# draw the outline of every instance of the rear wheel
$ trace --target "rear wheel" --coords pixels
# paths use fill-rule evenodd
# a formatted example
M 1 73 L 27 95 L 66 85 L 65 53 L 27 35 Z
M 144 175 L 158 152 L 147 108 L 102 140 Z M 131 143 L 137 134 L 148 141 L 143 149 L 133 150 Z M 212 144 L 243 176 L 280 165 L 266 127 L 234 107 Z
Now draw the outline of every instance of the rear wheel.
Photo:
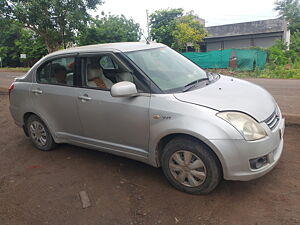
M 206 194 L 214 190 L 219 183 L 222 175 L 220 163 L 217 158 L 208 147 L 193 138 L 187 137 L 179 137 L 172 140 L 165 146 L 163 154 L 162 153 L 161 163 L 163 171 L 168 180 L 173 186 L 182 191 L 193 194 Z
M 52 150 L 56 145 L 49 130 L 42 120 L 38 117 L 35 115 L 31 115 L 27 120 L 26 127 L 27 125 L 27 130 L 30 138 L 35 147 L 39 149 L 39 150 L 46 151 Z

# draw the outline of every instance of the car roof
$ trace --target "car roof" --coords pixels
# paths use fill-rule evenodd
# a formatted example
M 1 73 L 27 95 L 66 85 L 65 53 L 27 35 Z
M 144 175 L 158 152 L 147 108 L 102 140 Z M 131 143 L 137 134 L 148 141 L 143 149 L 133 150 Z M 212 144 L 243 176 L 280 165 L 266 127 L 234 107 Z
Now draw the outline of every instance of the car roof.
M 136 51 L 155 48 L 164 47 L 165 45 L 163 44 L 151 42 L 150 43 L 142 42 L 120 42 L 116 43 L 113 43 L 101 44 L 82 46 L 78 47 L 74 47 L 62 50 L 57 51 L 50 54 L 47 56 L 53 56 L 57 55 L 73 53 L 98 52 L 104 52 L 108 51 L 119 52 L 127 52 Z

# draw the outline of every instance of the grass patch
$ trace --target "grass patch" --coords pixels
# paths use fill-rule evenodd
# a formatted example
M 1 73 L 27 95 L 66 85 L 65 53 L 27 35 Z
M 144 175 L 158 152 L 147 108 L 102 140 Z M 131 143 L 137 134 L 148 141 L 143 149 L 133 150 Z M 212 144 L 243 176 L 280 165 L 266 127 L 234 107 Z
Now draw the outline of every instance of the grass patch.
M 23 67 L 18 67 L 14 68 L 6 67 L 2 67 L 4 68 L 0 68 L 0 72 L 26 72 L 31 68 Z
M 256 73 L 258 72 L 250 71 L 238 71 L 231 69 L 207 69 L 207 71 L 214 73 L 222 74 L 224 75 L 236 77 L 241 78 L 256 78 L 260 76 Z
M 268 65 L 267 64 L 264 70 L 257 69 L 253 71 L 239 71 L 231 69 L 208 69 L 209 72 L 217 73 L 235 77 L 242 78 L 265 78 L 286 79 L 300 79 L 300 65 L 299 63 L 297 64 L 291 64 L 274 66 Z
M 295 64 L 290 64 L 275 66 L 267 65 L 265 69 L 261 71 L 260 72 L 260 77 L 265 78 L 271 78 L 290 79 L 300 79 L 300 63 L 293 63 Z

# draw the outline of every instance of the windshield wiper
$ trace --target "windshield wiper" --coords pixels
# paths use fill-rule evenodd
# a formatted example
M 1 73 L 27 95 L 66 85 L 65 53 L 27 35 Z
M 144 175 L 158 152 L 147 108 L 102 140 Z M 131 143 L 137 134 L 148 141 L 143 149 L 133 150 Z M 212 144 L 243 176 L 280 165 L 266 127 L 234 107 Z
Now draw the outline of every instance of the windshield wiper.
M 196 80 L 184 86 L 185 87 L 181 90 L 184 92 L 185 92 L 191 89 L 192 88 L 196 87 L 198 84 L 204 81 L 208 81 L 210 79 L 208 78 L 202 78 L 197 80 Z

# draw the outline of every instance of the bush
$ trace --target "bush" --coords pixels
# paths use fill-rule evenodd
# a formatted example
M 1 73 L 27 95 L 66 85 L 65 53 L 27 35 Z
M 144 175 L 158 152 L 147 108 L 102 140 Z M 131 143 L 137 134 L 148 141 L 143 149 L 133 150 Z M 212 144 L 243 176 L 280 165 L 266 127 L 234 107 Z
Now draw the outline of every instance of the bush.
M 274 45 L 267 50 L 268 54 L 268 62 L 264 70 L 259 72 L 259 77 L 274 78 L 285 78 L 300 79 L 300 32 L 298 31 L 293 33 L 291 40 L 290 49 L 288 49 L 286 44 L 281 41 L 277 41 L 275 45 Z
M 282 41 L 278 41 L 278 42 L 267 50 L 268 56 L 268 63 L 272 65 L 284 65 L 289 63 L 289 58 L 286 53 L 286 46 Z
M 283 65 L 273 66 L 275 65 L 268 64 L 265 68 L 265 69 L 260 72 L 259 77 L 266 78 L 275 78 L 294 79 L 300 79 L 300 62 L 295 62 L 295 63 Z

